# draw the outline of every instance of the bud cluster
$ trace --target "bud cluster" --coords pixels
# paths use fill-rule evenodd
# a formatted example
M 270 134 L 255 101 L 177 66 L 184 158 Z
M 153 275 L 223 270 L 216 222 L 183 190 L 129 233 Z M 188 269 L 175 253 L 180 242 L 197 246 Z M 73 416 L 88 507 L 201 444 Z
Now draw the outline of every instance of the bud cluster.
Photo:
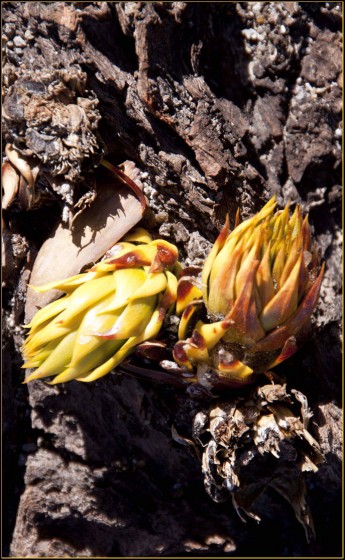
M 86 382 L 93 381 L 107 374 L 127 357 L 142 342 L 155 337 L 160 331 L 166 313 L 176 301 L 177 280 L 175 272 L 179 267 L 177 260 L 178 253 L 175 246 L 163 240 L 154 240 L 143 230 L 139 227 L 112 248 L 112 256 L 100 262 L 88 271 L 62 281 L 48 284 L 34 289 L 41 291 L 56 289 L 64 291 L 66 295 L 39 310 L 27 326 L 29 333 L 23 347 L 26 368 L 37 368 L 25 381 L 55 376 L 51 384 L 65 382 L 75 379 Z

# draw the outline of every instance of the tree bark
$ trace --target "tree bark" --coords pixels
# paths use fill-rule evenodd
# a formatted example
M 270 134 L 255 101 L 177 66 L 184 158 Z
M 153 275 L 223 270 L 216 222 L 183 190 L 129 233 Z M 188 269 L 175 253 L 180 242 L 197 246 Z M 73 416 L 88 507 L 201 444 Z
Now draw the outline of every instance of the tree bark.
M 5 36 L 4 99 L 19 79 L 44 72 L 79 70 L 86 73 L 86 91 L 98 101 L 97 150 L 115 164 L 131 159 L 138 167 L 151 210 L 144 223 L 155 233 L 178 244 L 182 262 L 200 266 L 228 212 L 232 225 L 238 206 L 244 219 L 257 211 L 275 193 L 280 207 L 289 200 L 299 203 L 308 215 L 327 265 L 311 339 L 296 355 L 277 369 L 290 386 L 306 394 L 314 414 L 313 429 L 327 459 L 316 474 L 307 477 L 309 503 L 315 522 L 316 540 L 308 544 L 289 506 L 277 495 L 269 493 L 257 502 L 262 524 L 242 523 L 230 503 L 214 504 L 205 492 L 198 457 L 172 439 L 172 429 L 190 438 L 192 420 L 200 405 L 180 389 L 126 376 L 110 375 L 93 384 L 70 383 L 58 388 L 34 381 L 27 389 L 20 386 L 20 348 L 26 287 L 35 254 L 50 232 L 61 209 L 55 204 L 27 212 L 15 205 L 5 211 L 12 256 L 6 264 L 4 354 L 5 471 L 8 509 L 6 535 L 12 556 L 165 556 L 169 555 L 226 556 L 337 556 L 341 549 L 341 411 L 340 407 L 341 367 L 341 116 L 342 102 L 341 3 L 253 2 L 232 3 L 214 2 L 5 2 L 3 12 L 3 32 Z M 5 130 L 4 143 L 13 141 L 18 133 L 10 119 Z M 30 409 L 32 428 L 26 417 Z

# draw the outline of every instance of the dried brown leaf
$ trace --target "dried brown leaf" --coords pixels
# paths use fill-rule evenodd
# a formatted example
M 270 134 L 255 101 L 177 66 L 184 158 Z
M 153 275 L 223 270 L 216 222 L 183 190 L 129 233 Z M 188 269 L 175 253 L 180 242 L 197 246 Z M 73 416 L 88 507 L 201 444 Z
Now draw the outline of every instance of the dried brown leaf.
M 303 525 L 308 541 L 312 538 L 314 531 L 312 519 L 306 500 L 306 489 L 303 473 L 307 471 L 316 472 L 318 464 L 324 460 L 318 443 L 306 429 L 307 422 L 311 415 L 306 397 L 297 391 L 287 392 L 286 385 L 267 385 L 254 389 L 246 398 L 242 397 L 228 401 L 218 401 L 207 413 L 203 412 L 197 415 L 194 422 L 194 438 L 202 453 L 202 471 L 204 475 L 205 488 L 214 501 L 223 501 L 231 496 L 235 508 L 241 518 L 243 513 L 257 520 L 261 519 L 253 509 L 256 501 L 268 488 L 272 488 L 287 500 L 294 510 L 297 520 Z M 300 416 L 295 411 L 299 404 L 301 409 Z
M 139 200 L 126 186 L 111 178 L 108 182 L 104 182 L 99 188 L 97 197 L 89 207 L 75 219 L 72 230 L 60 222 L 54 230 L 51 235 L 42 246 L 37 256 L 30 278 L 30 284 L 39 286 L 55 280 L 63 279 L 76 274 L 87 265 L 97 261 L 142 218 L 143 209 Z M 29 287 L 28 290 L 25 311 L 25 321 L 30 321 L 37 309 L 56 299 L 62 293 L 55 290 L 43 293 L 38 293 Z

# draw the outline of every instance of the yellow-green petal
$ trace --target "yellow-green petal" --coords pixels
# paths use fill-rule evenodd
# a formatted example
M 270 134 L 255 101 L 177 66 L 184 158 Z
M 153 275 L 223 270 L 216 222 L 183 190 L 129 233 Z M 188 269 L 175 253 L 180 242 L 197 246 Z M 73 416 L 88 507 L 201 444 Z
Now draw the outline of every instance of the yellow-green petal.
M 97 271 L 91 271 L 93 272 L 82 273 L 66 279 L 52 282 L 46 284 L 41 286 L 29 286 L 39 293 L 48 291 L 52 289 L 56 289 L 68 293 L 72 291 L 76 288 L 88 281 L 93 279 L 97 277 L 98 275 Z
M 80 286 L 71 294 L 69 304 L 65 311 L 64 311 L 54 320 L 59 324 L 66 326 L 69 326 L 81 312 L 85 311 L 85 310 L 110 294 L 115 289 L 114 279 L 112 274 L 108 274 L 101 277 L 89 281 Z
M 90 369 L 97 367 L 102 367 L 109 357 L 109 354 L 114 354 L 123 343 L 123 341 L 105 341 L 99 346 L 81 360 L 74 367 L 70 366 L 68 367 L 53 379 L 49 384 L 55 385 L 61 383 L 70 381 L 84 376 L 89 373 Z
M 51 319 L 55 317 L 60 313 L 65 310 L 68 305 L 69 301 L 69 296 L 64 296 L 59 299 L 54 301 L 37 311 L 31 321 L 24 328 L 31 328 L 31 333 L 44 323 L 46 321 Z
M 94 381 L 102 377 L 107 374 L 124 360 L 134 349 L 138 345 L 142 342 L 155 337 L 159 333 L 164 317 L 159 309 L 157 308 L 152 315 L 150 320 L 146 327 L 140 336 L 132 337 L 128 340 L 125 343 L 116 354 L 100 366 L 85 376 L 78 378 L 79 381 L 86 382 Z
M 155 273 L 149 273 L 146 278 L 143 284 L 129 297 L 129 301 L 133 301 L 137 299 L 148 297 L 152 296 L 164 291 L 167 285 L 167 278 L 165 273 L 161 272 Z
M 113 327 L 98 336 L 106 338 L 117 339 L 126 339 L 135 336 L 139 336 L 140 334 L 145 328 L 149 321 L 157 301 L 157 296 L 152 296 L 150 297 L 137 299 L 129 303 L 125 308 L 113 326 Z
M 298 301 L 298 282 L 302 260 L 302 256 L 300 256 L 293 269 L 289 277 L 285 283 L 266 306 L 260 316 L 260 320 L 266 332 L 267 332 L 280 325 L 285 322 L 292 313 L 297 309 Z
M 202 272 L 202 291 L 204 300 L 207 301 L 208 297 L 209 282 L 209 278 L 212 268 L 214 262 L 221 249 L 222 249 L 227 238 L 229 234 L 229 218 L 227 214 L 225 223 L 214 244 L 205 262 Z
M 75 341 L 78 333 L 74 331 L 65 336 L 38 369 L 29 376 L 25 381 L 26 382 L 37 379 L 48 377 L 59 373 L 67 366 L 71 359 Z
M 145 282 L 147 275 L 143 269 L 139 268 L 126 268 L 124 269 L 116 270 L 113 274 L 115 290 L 112 300 L 104 308 L 100 313 L 101 314 L 120 310 L 129 303 L 131 297 L 140 287 Z

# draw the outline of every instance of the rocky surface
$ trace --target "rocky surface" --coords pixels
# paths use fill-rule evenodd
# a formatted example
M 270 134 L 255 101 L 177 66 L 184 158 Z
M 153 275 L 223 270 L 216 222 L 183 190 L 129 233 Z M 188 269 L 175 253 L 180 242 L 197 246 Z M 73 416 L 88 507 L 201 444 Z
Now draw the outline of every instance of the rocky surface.
M 114 164 L 130 159 L 137 165 L 151 209 L 144 222 L 153 232 L 177 243 L 184 263 L 200 265 L 227 213 L 233 222 L 238 205 L 244 218 L 256 211 L 274 193 L 281 205 L 289 199 L 307 211 L 327 265 L 312 337 L 302 350 L 276 370 L 292 387 L 306 394 L 313 413 L 312 428 L 327 459 L 317 473 L 306 476 L 309 506 L 314 518 L 317 539 L 308 544 L 291 508 L 271 490 L 256 501 L 261 523 L 242 523 L 230 503 L 214 504 L 204 491 L 199 458 L 172 438 L 172 425 L 183 436 L 191 437 L 192 420 L 202 404 L 179 389 L 115 374 L 87 386 L 73 382 L 54 389 L 39 381 L 23 388 L 20 351 L 26 289 L 35 255 L 61 216 L 61 196 L 41 177 L 37 186 L 47 195 L 39 207 L 26 211 L 15 201 L 4 213 L 7 252 L 4 272 L 4 358 L 3 379 L 5 452 L 4 476 L 12 475 L 7 490 L 6 552 L 14 556 L 163 556 L 168 555 L 223 556 L 333 556 L 341 553 L 341 400 L 341 134 L 342 80 L 341 3 L 253 2 L 237 3 L 133 2 L 6 2 L 3 9 L 4 97 L 10 97 L 25 77 L 45 72 L 83 72 L 87 76 L 83 95 L 98 104 L 92 139 Z M 8 118 L 3 143 L 14 142 L 18 130 Z M 77 198 L 90 189 L 82 176 L 76 187 Z M 86 169 L 91 156 L 86 142 L 84 152 Z

